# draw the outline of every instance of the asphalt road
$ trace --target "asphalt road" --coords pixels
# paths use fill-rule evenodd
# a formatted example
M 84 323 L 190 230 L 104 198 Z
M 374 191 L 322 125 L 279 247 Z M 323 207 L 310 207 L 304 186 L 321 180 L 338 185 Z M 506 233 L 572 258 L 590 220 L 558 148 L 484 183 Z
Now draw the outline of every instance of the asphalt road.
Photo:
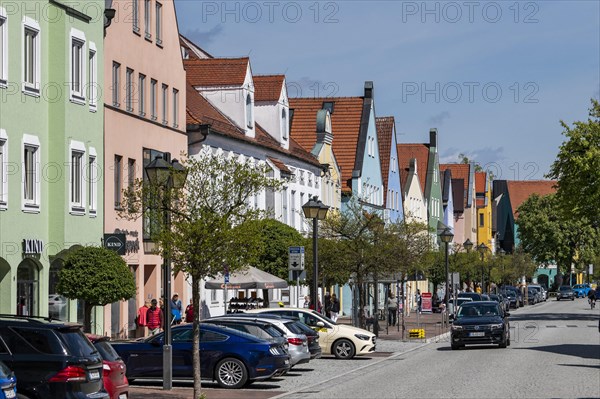
M 485 346 L 471 347 L 452 352 L 447 341 L 405 349 L 409 352 L 400 351 L 388 357 L 370 360 L 363 365 L 346 370 L 339 370 L 338 376 L 328 377 L 310 373 L 302 377 L 303 385 L 274 398 L 401 398 L 412 397 L 435 398 L 473 398 L 492 397 L 515 398 L 600 398 L 600 335 L 598 328 L 600 309 L 591 310 L 585 298 L 573 301 L 550 301 L 511 312 L 512 345 L 506 349 Z M 282 383 L 277 390 L 288 388 Z M 337 368 L 337 364 L 332 361 L 331 368 Z

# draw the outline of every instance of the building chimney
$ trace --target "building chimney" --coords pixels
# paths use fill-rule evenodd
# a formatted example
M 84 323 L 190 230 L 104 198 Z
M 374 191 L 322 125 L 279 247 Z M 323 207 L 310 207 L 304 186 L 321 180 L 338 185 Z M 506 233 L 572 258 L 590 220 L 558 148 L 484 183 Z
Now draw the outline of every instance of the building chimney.
M 437 147 L 437 130 L 436 128 L 432 128 L 431 130 L 430 128 L 430 147 L 438 148 Z
M 364 87 L 364 97 L 367 98 L 372 99 L 373 97 L 373 82 L 371 81 L 366 81 Z

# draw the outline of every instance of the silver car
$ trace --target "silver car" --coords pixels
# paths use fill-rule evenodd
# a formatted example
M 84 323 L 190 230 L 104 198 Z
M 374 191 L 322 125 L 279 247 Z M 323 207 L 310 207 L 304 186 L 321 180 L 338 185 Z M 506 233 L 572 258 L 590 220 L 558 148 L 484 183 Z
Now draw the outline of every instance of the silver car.
M 254 315 L 246 314 L 243 316 L 233 314 L 231 315 L 221 316 L 212 318 L 209 320 L 224 320 L 228 321 L 237 320 L 243 321 L 252 320 L 261 322 L 270 323 L 284 332 L 289 345 L 288 350 L 290 357 L 290 364 L 292 367 L 297 364 L 309 363 L 311 356 L 308 346 L 308 339 L 299 328 L 294 325 L 294 321 L 282 318 L 281 319 L 266 317 L 260 317 L 260 315 Z

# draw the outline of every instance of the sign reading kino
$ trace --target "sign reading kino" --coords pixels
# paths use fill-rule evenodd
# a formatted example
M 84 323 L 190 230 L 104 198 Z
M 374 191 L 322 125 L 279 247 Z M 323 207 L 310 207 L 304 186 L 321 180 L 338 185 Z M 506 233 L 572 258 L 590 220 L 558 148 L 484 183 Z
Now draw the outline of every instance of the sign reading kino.
M 38 255 L 42 253 L 43 252 L 44 244 L 42 240 L 32 239 L 23 239 L 23 254 L 26 255 Z

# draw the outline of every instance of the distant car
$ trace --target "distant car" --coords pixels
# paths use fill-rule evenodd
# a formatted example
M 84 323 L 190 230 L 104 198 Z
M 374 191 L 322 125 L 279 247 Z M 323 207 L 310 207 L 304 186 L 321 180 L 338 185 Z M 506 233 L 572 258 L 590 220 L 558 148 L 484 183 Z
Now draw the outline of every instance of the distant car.
M 537 304 L 540 300 L 540 296 L 539 292 L 535 289 L 531 287 L 527 287 L 528 300 L 528 304 L 531 305 Z
M 510 306 L 510 301 L 501 294 L 490 294 L 489 296 L 491 301 L 494 301 L 499 303 L 504 311 L 508 311 Z
M 16 379 L 14 374 L 4 363 L 0 361 L 0 399 L 12 399 L 17 397 L 16 384 Z
M 471 298 L 472 301 L 481 301 L 482 299 L 482 295 L 478 293 L 472 292 L 460 292 L 462 293 L 458 293 L 457 297 L 460 298 Z
M 265 308 L 249 310 L 247 313 L 267 313 L 279 315 L 295 317 L 308 326 L 318 331 L 321 349 L 324 354 L 332 354 L 341 359 L 351 359 L 356 356 L 366 355 L 375 351 L 376 347 L 376 336 L 369 331 L 355 327 L 336 323 L 314 310 L 302 308 Z
M 537 284 L 529 284 L 528 287 L 531 287 L 537 289 L 541 294 L 541 299 L 542 301 L 546 301 L 547 299 L 547 291 L 544 287 L 544 286 Z
M 518 309 L 520 304 L 519 301 L 518 296 L 516 292 L 512 290 L 503 290 L 505 291 L 501 291 L 502 295 L 506 297 L 508 300 L 509 304 L 509 308 L 511 307 L 517 309 Z
M 557 301 L 559 301 L 562 299 L 569 299 L 573 300 L 575 299 L 575 295 L 571 287 L 569 286 L 560 286 L 559 290 L 557 294 Z
M 48 303 L 49 315 L 53 318 L 57 319 L 61 318 L 62 314 L 63 314 L 67 305 L 67 300 L 64 296 L 57 294 L 52 294 L 48 296 Z
M 222 388 L 237 389 L 258 380 L 265 380 L 282 374 L 288 371 L 290 367 L 289 356 L 286 350 L 281 346 L 244 332 L 222 326 L 200 323 L 200 340 L 201 372 L 202 378 L 216 381 Z M 163 356 L 164 332 L 145 339 L 130 341 L 115 341 L 110 343 L 127 365 L 126 373 L 129 381 L 139 378 L 163 378 Z M 172 327 L 172 337 L 173 377 L 191 379 L 193 375 L 192 348 L 192 323 Z
M 109 394 L 111 399 L 128 399 L 129 384 L 126 375 L 126 367 L 123 361 L 109 343 L 110 339 L 109 337 L 90 334 L 86 334 L 87 337 L 98 351 L 103 359 L 103 381 L 105 389 Z
M 500 348 L 505 348 L 510 345 L 510 327 L 508 319 L 510 313 L 504 312 L 499 303 L 492 301 L 465 302 L 459 309 L 451 325 L 451 349 L 455 350 L 470 344 L 497 344 Z
M 588 294 L 592 287 L 588 284 L 577 284 L 572 287 L 574 294 L 577 298 L 582 297 L 587 297 Z
M 0 360 L 13 370 L 17 378 L 17 387 L 19 398 L 36 399 L 108 399 L 108 395 L 104 389 L 102 379 L 102 357 L 81 331 L 81 325 L 75 323 L 61 322 L 40 317 L 28 316 L 0 315 Z

